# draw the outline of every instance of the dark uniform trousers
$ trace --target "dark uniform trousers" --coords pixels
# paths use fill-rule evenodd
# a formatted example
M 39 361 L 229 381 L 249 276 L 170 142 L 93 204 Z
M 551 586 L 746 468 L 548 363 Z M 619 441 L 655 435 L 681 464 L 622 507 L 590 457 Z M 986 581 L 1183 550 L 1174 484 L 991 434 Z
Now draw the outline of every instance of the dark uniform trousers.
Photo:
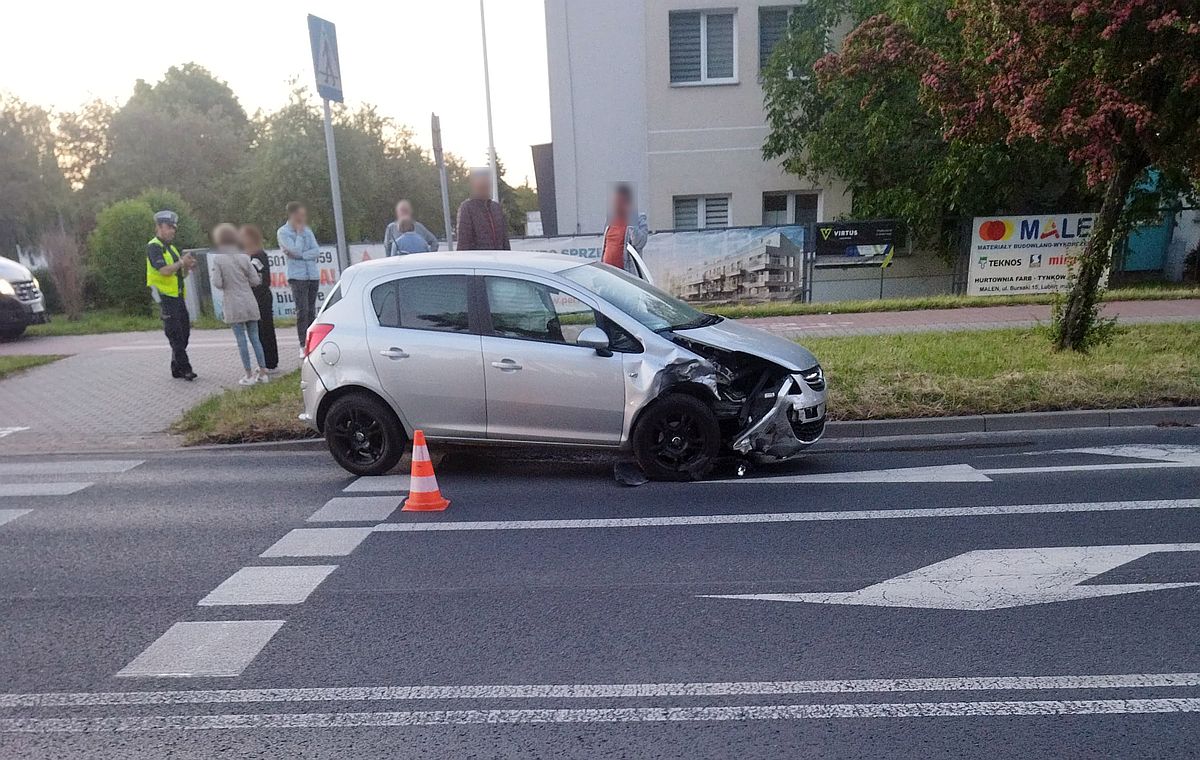
M 171 367 L 172 377 L 181 377 L 191 372 L 192 368 L 186 351 L 190 336 L 190 320 L 184 297 L 172 297 L 160 294 L 161 302 L 161 315 L 164 331 L 172 350 Z

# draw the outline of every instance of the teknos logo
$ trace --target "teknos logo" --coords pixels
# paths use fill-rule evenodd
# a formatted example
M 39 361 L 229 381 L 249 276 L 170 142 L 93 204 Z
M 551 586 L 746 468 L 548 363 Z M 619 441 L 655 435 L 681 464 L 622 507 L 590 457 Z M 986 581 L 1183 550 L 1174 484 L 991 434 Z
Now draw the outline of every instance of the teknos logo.
M 990 220 L 981 223 L 978 230 L 978 234 L 981 240 L 990 242 L 1007 240 L 1011 237 L 1014 230 L 1014 226 L 1012 222 L 1008 220 Z
M 1024 259 L 1018 258 L 992 258 L 985 255 L 981 255 L 978 260 L 980 268 L 995 267 L 1004 267 L 1021 266 L 1025 264 Z

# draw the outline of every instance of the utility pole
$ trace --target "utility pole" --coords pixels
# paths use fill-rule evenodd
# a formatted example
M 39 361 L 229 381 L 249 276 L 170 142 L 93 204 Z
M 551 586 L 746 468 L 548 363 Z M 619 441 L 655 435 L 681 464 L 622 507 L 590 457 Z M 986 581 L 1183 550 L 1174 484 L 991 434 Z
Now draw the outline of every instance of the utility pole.
M 498 166 L 494 140 L 489 68 L 487 46 L 487 37 L 484 4 L 484 0 L 480 0 L 480 13 L 482 40 L 485 95 L 489 151 L 489 164 L 491 172 L 492 200 L 498 202 L 499 198 L 498 177 Z
M 439 175 L 443 215 L 444 219 L 445 234 L 449 250 L 453 252 L 454 248 L 448 191 L 448 183 L 447 170 L 445 165 L 440 126 L 440 120 L 436 113 L 431 117 L 433 152 Z

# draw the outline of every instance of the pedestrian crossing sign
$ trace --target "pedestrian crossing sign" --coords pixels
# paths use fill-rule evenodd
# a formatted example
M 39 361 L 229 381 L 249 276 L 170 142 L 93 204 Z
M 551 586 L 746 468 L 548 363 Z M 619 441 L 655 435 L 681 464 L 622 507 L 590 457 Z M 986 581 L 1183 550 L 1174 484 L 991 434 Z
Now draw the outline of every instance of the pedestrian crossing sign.
M 322 99 L 338 102 L 343 102 L 343 94 L 335 27 L 333 23 L 309 14 L 308 23 L 317 90 Z

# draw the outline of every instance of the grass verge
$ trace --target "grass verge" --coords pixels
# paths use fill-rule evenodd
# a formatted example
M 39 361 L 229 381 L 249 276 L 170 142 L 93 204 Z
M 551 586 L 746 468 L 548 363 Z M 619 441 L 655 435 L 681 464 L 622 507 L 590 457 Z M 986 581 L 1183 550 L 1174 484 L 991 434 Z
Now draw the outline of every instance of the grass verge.
M 312 437 L 316 434 L 296 418 L 303 406 L 299 386 L 299 370 L 275 378 L 267 384 L 233 388 L 202 402 L 185 413 L 172 427 L 173 431 L 184 435 L 187 444 L 241 443 L 299 439 Z
M 804 342 L 818 357 L 830 376 L 830 418 L 846 420 L 945 416 L 1084 409 L 1155 407 L 1200 404 L 1200 323 L 1183 324 L 1133 325 L 1119 328 L 1111 344 L 1097 348 L 1087 355 L 1051 351 L 1044 328 L 811 339 Z
M 1188 324 L 1137 325 L 1120 328 L 1111 344 L 1084 355 L 1051 352 L 1047 336 L 1039 329 L 1024 329 L 824 338 L 805 341 L 825 366 L 830 380 L 830 418 L 844 420 L 922 417 L 1038 411 L 1200 405 L 1200 323 Z M 302 407 L 296 372 L 265 385 L 230 390 L 191 409 L 174 427 L 191 444 L 289 440 L 313 435 L 296 417 Z
M 21 371 L 53 362 L 66 357 L 62 355 L 11 355 L 7 356 L 0 356 L 0 379 L 4 379 Z
M 52 316 L 53 321 L 47 324 L 30 326 L 26 333 L 31 336 L 59 336 L 86 335 L 102 333 L 144 331 L 161 331 L 162 323 L 157 313 L 141 315 L 132 315 L 114 310 L 94 310 L 85 313 L 79 320 L 69 321 L 64 314 L 56 314 Z M 224 323 L 210 315 L 202 314 L 193 322 L 193 329 L 219 329 L 228 327 Z M 277 328 L 294 326 L 295 322 L 293 318 L 279 318 L 274 321 Z
M 701 307 L 706 311 L 733 318 L 746 318 L 819 314 L 835 314 L 936 309 L 940 310 L 970 307 L 986 307 L 1054 303 L 1055 295 L 971 296 L 935 296 L 870 300 L 854 300 L 823 303 L 773 302 L 756 304 L 736 304 Z M 1158 300 L 1200 299 L 1200 287 L 1143 286 L 1107 290 L 1103 295 L 1103 301 Z

